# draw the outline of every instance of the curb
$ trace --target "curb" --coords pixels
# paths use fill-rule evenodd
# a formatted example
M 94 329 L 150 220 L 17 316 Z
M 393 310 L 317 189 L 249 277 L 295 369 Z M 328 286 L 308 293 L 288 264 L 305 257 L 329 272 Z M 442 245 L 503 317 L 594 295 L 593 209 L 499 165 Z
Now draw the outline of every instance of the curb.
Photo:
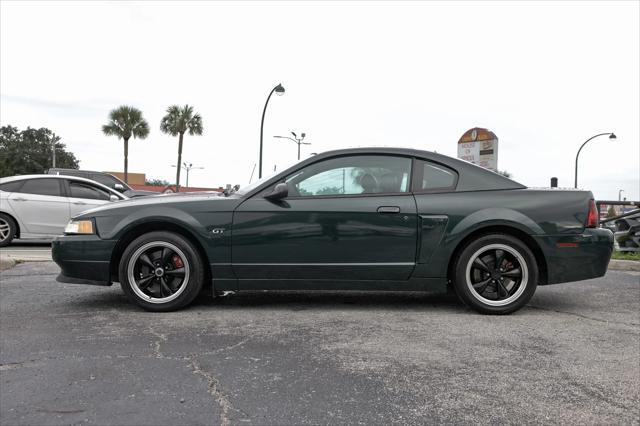
M 4 255 L 0 255 L 0 270 L 3 270 L 8 269 L 14 266 L 16 262 L 15 261 L 15 260 L 10 257 Z
M 628 271 L 633 271 L 640 272 L 640 262 L 636 261 L 625 260 L 621 260 L 611 259 L 608 268 L 609 270 Z

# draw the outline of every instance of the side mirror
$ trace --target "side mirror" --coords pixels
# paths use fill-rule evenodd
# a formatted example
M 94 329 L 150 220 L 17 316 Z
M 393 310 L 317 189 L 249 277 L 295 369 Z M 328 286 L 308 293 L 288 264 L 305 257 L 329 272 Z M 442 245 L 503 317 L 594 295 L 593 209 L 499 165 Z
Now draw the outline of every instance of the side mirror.
M 118 201 L 121 199 L 117 196 L 113 194 L 110 194 L 110 200 L 111 202 Z
M 274 187 L 273 191 L 263 197 L 270 200 L 279 200 L 287 197 L 288 195 L 288 185 L 285 183 L 279 183 Z
M 124 192 L 125 190 L 124 186 L 122 184 L 118 183 L 117 183 L 115 184 L 114 185 L 114 189 L 120 192 Z

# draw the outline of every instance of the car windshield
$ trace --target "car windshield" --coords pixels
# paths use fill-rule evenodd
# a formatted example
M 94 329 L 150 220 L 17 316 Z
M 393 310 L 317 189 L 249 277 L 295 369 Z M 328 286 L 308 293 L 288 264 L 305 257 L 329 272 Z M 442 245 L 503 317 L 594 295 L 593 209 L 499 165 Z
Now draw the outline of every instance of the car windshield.
M 305 160 L 300 160 L 293 163 L 286 164 L 284 167 L 280 167 L 281 171 L 274 171 L 264 176 L 256 181 L 238 189 L 235 193 L 241 196 L 243 196 L 250 192 L 264 183 L 275 176 L 282 171 L 287 169 L 298 163 L 299 163 Z
M 243 196 L 244 195 L 256 188 L 279 173 L 280 172 L 273 172 L 267 175 L 266 175 L 259 179 L 254 182 L 242 187 L 236 191 L 236 194 Z

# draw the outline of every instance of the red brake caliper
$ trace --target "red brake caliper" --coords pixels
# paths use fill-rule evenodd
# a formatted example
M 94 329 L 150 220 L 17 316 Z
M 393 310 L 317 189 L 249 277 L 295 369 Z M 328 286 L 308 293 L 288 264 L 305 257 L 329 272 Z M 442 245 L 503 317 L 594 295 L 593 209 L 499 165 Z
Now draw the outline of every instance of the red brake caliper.
M 174 255 L 172 258 L 172 260 L 176 268 L 182 268 L 184 265 L 181 259 L 178 255 L 174 254 Z

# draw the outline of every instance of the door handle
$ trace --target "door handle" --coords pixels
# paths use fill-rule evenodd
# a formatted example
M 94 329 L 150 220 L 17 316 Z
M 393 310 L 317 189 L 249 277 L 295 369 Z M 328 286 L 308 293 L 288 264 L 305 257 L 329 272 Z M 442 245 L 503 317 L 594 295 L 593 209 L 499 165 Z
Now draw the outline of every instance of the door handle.
M 74 205 L 87 205 L 87 203 L 81 202 L 73 202 Z
M 14 198 L 13 201 L 18 201 L 22 202 L 24 201 L 28 201 L 27 199 L 23 198 Z
M 400 207 L 396 206 L 381 206 L 377 208 L 377 212 L 380 213 L 399 213 L 400 211 Z

